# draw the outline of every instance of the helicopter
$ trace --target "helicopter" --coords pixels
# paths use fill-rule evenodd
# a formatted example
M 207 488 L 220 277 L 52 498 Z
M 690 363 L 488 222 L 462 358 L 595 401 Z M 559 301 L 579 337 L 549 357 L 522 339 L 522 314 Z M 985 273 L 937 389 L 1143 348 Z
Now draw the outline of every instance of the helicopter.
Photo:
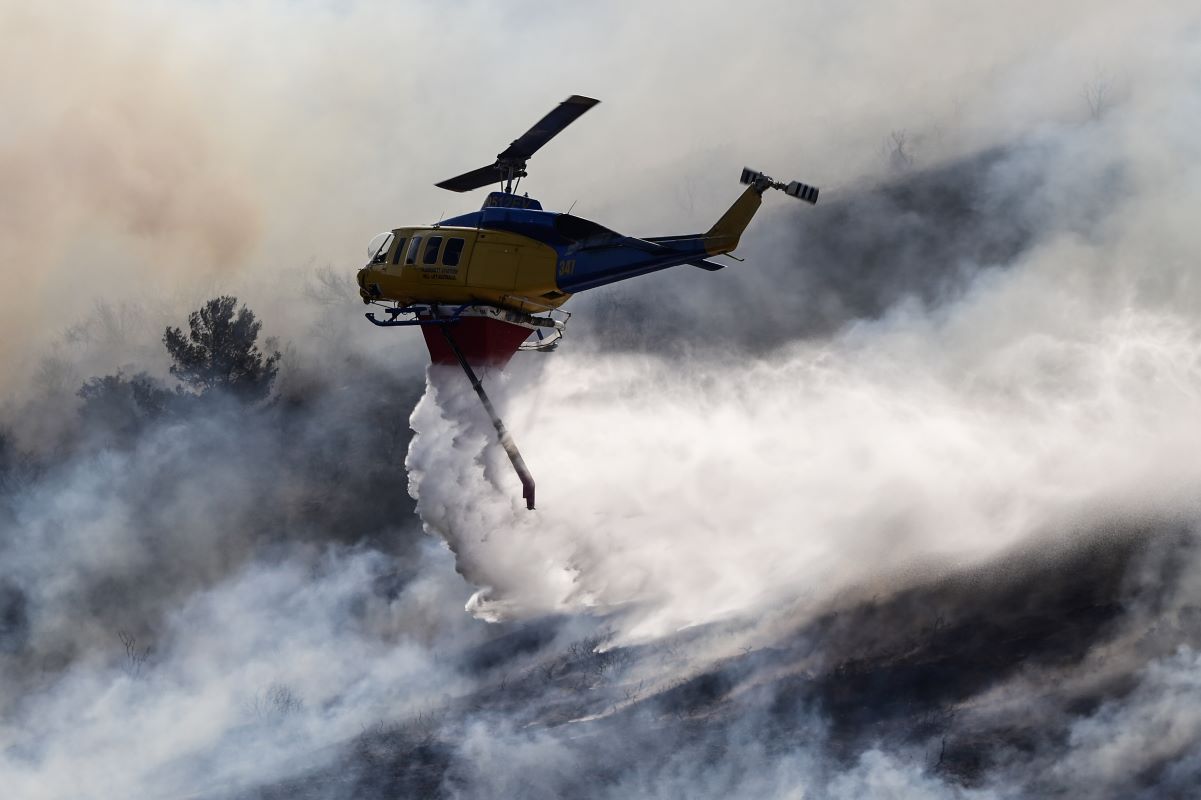
M 475 372 L 476 367 L 503 368 L 517 351 L 553 351 L 562 340 L 570 314 L 561 308 L 573 294 L 671 267 L 686 265 L 713 272 L 727 266 L 709 258 L 732 253 L 770 188 L 814 205 L 820 189 L 797 181 L 782 182 L 745 167 L 739 181 L 748 187 L 706 233 L 641 238 L 627 236 L 568 212 L 547 211 L 537 200 L 516 192 L 531 156 L 600 101 L 575 94 L 558 105 L 496 156 L 496 162 L 434 184 L 438 187 L 463 194 L 496 183 L 479 210 L 446 219 L 431 225 L 402 227 L 376 235 L 368 244 L 368 262 L 356 275 L 362 302 L 382 307 L 386 319 L 368 311 L 365 318 L 379 327 L 420 327 L 433 364 L 460 365 L 483 404 L 520 479 L 527 508 L 534 509 L 534 480 Z

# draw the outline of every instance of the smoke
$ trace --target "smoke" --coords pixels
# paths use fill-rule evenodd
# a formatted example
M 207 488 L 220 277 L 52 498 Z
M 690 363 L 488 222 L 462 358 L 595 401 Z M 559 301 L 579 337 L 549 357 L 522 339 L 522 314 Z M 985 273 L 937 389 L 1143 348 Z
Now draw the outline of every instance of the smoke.
M 430 390 L 412 419 L 420 436 L 410 453 L 410 473 L 424 521 L 443 533 L 458 552 L 464 572 L 492 590 L 480 598 L 548 611 L 642 601 L 652 635 L 794 600 L 819 606 L 859 584 L 876 590 L 901 573 L 950 566 L 969 566 L 1035 539 L 1064 535 L 1100 522 L 1194 515 L 1197 475 L 1189 455 L 1199 442 L 1180 422 L 1198 413 L 1200 338 L 1181 296 L 1147 292 L 1148 283 L 1186 287 L 1188 268 L 1147 261 L 1141 251 L 1186 246 L 1165 223 L 1128 228 L 1122 215 L 1140 215 L 1149 195 L 1112 198 L 1112 209 L 1073 206 L 1061 193 L 1133 181 L 1141 165 L 1127 157 L 1114 181 L 1111 152 L 1090 163 L 1095 138 L 1117 134 L 1065 131 L 1009 155 L 916 177 L 907 205 L 877 202 L 897 197 L 895 187 L 850 202 L 865 229 L 891 231 L 899 243 L 880 256 L 875 233 L 848 239 L 845 231 L 806 226 L 801 252 L 816 251 L 817 265 L 789 263 L 787 255 L 764 268 L 777 285 L 789 286 L 786 269 L 830 272 L 794 281 L 820 299 L 783 297 L 731 308 L 728 299 L 702 289 L 685 300 L 694 316 L 666 312 L 675 329 L 663 336 L 649 303 L 618 298 L 606 321 L 613 324 L 624 309 L 630 338 L 646 337 L 632 354 L 614 345 L 606 330 L 585 329 L 586 346 L 556 356 L 546 367 L 493 379 L 528 462 L 552 476 L 541 489 L 543 509 L 531 518 L 512 504 L 512 481 L 461 378 L 431 374 Z M 782 342 L 772 329 L 773 306 L 794 310 L 831 295 L 840 300 L 823 326 L 834 334 Z M 977 196 L 1014 211 L 996 228 L 989 217 L 945 213 Z M 986 269 L 979 254 L 1015 226 L 1029 228 Z M 1042 185 L 1022 185 L 1003 168 L 1021 161 Z M 932 220 L 952 225 L 966 218 L 966 230 L 932 240 Z M 907 281 L 875 280 L 877 271 L 913 276 Z M 1033 223 L 1050 206 L 1072 208 Z M 869 278 L 873 293 L 840 269 Z M 650 353 L 665 339 L 671 360 Z
M 198 592 L 173 610 L 152 648 L 138 639 L 100 663 L 77 664 L 48 687 L 27 694 L 7 715 L 4 768 L 8 791 L 20 797 L 115 796 L 133 792 L 170 797 L 185 787 L 205 794 L 252 780 L 279 780 L 305 766 L 298 757 L 354 736 L 386 706 L 389 714 L 415 712 L 434 699 L 462 689 L 455 676 L 436 670 L 433 653 L 441 637 L 458 628 L 452 619 L 447 627 L 429 607 L 445 601 L 446 579 L 436 577 L 438 554 L 426 550 L 430 574 L 404 587 L 390 602 L 370 592 L 372 584 L 389 569 L 378 554 L 348 553 L 315 558 L 310 568 L 297 561 L 255 566 L 234 575 L 216 591 Z M 427 639 L 423 626 L 436 623 L 437 632 Z
M 151 7 L 133 0 L 106 0 L 71 11 L 23 1 L 7 4 L 0 18 L 5 74 L 0 90 L 11 113 L 0 130 L 0 169 L 11 199 L 1 220 L 5 331 L 0 373 L 29 375 L 28 345 L 45 349 L 56 329 L 33 312 L 54 309 L 72 321 L 85 314 L 97 294 L 134 298 L 177 317 L 219 289 L 235 289 L 258 307 L 277 301 L 288 270 L 303 262 L 355 264 L 369 236 L 402 220 L 435 220 L 456 206 L 431 184 L 491 154 L 525 123 L 561 94 L 590 92 L 606 103 L 536 158 L 531 188 L 551 207 L 567 207 L 634 234 L 707 226 L 730 200 L 730 178 L 744 161 L 820 184 L 830 200 L 892 160 L 880 150 L 900 134 L 908 162 L 922 166 L 1003 143 L 1050 123 L 1077 122 L 1133 101 L 1144 104 L 1151 119 L 1180 119 L 1189 76 L 1164 64 L 1187 64 L 1187 18 L 1181 13 L 1129 22 L 1122 10 L 1080 3 L 983 10 L 950 20 L 938 2 L 864 13 L 777 5 L 734 15 L 721 4 L 694 4 L 687 15 L 643 4 L 613 4 L 583 12 L 525 3 L 500 9 L 469 2 L 453 17 L 453 37 L 442 4 L 231 4 Z M 520 78 L 521 92 L 497 91 L 479 77 L 501 68 Z M 436 85 L 455 95 L 455 102 L 439 102 Z M 562 58 L 563 40 L 573 41 L 573 59 Z M 1020 32 L 1008 21 L 1023 16 Z
M 8 195 L 0 225 L 0 779 L 15 797 L 716 796 L 1126 797 L 1180 794 L 1196 783 L 1197 507 L 1201 345 L 1195 279 L 1197 12 L 1174 4 L 1153 15 L 1077 2 L 963 10 L 935 2 L 885 7 L 618 3 L 586 9 L 523 3 L 188 4 L 165 7 L 110 0 L 77 10 L 11 2 L 0 13 L 1 172 Z M 538 480 L 539 510 L 527 512 L 506 459 L 462 374 L 425 366 L 420 340 L 362 324 L 348 275 L 374 232 L 460 208 L 431 184 L 484 161 L 556 100 L 577 91 L 606 101 L 534 159 L 526 186 L 544 202 L 636 235 L 704 230 L 734 198 L 741 165 L 823 186 L 816 209 L 771 196 L 743 242 L 746 262 L 713 274 L 682 268 L 572 298 L 569 338 L 554 355 L 524 357 L 484 379 Z M 118 373 L 167 380 L 161 332 L 209 297 L 231 292 L 248 302 L 285 353 L 274 403 L 255 408 L 212 400 L 149 419 L 121 393 L 102 409 L 75 396 L 85 379 Z

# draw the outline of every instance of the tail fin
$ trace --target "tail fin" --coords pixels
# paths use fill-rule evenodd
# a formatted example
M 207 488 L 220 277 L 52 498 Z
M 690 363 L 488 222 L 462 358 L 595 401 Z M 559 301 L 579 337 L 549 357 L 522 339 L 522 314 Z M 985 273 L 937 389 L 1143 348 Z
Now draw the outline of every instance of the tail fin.
M 738 246 L 741 235 L 761 205 L 763 193 L 769 188 L 779 189 L 792 196 L 812 204 L 816 204 L 819 192 L 818 188 L 795 181 L 785 184 L 777 181 L 759 172 L 744 167 L 740 181 L 749 186 L 727 211 L 704 236 L 705 248 L 708 254 L 713 255 L 730 252 Z
M 741 235 L 761 205 L 762 201 L 762 190 L 753 185 L 747 188 L 742 194 L 705 235 L 705 249 L 710 256 L 732 251 L 738 246 Z

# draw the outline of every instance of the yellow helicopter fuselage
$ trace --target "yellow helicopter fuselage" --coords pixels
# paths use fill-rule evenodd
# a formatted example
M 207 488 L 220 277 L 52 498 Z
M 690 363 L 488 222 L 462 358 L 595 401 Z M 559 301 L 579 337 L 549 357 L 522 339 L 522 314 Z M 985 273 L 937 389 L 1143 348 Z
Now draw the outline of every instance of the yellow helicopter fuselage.
M 365 301 L 390 301 L 404 305 L 426 303 L 451 305 L 477 303 L 503 307 L 521 306 L 526 300 L 551 308 L 560 306 L 571 295 L 558 289 L 556 278 L 560 260 L 555 249 L 547 244 L 509 231 L 449 226 L 396 228 L 391 232 L 392 240 L 358 274 L 360 293 Z

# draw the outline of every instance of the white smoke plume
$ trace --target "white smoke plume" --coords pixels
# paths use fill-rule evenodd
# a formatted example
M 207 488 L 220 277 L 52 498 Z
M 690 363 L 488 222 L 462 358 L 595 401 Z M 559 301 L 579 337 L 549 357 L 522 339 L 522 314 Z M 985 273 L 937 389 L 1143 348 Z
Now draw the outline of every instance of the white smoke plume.
M 976 563 L 1020 545 L 1124 516 L 1133 519 L 1195 515 L 1197 428 L 1182 423 L 1201 412 L 1201 333 L 1191 313 L 1192 232 L 1179 226 L 1168 198 L 1195 190 L 1189 177 L 1164 175 L 1132 131 L 1155 121 L 1133 101 L 1093 128 L 1059 128 L 1043 135 L 1046 173 L 1027 201 L 1041 209 L 1073 208 L 1080 185 L 1093 184 L 1093 173 L 1112 174 L 1114 191 L 1093 219 L 1047 212 L 1023 253 L 1000 269 L 982 272 L 932 314 L 902 301 L 880 319 L 848 326 L 830 338 L 781 346 L 754 358 L 709 347 L 684 360 L 575 349 L 557 355 L 543 370 L 494 378 L 528 462 L 542 467 L 542 509 L 532 516 L 512 509 L 512 479 L 490 488 L 478 463 L 482 447 L 494 475 L 507 476 L 483 427 L 455 437 L 472 400 L 447 402 L 448 391 L 466 395 L 466 381 L 439 375 L 412 420 L 420 435 L 409 463 L 423 519 L 451 540 L 467 573 L 490 588 L 497 599 L 542 610 L 641 602 L 654 611 L 637 633 L 655 633 L 798 600 L 816 607 L 858 584 L 871 594 L 902 573 Z M 720 340 L 723 330 L 698 313 L 690 336 Z M 804 262 L 804 240 L 797 254 L 763 253 L 759 258 Z M 745 318 L 774 301 L 765 295 Z

